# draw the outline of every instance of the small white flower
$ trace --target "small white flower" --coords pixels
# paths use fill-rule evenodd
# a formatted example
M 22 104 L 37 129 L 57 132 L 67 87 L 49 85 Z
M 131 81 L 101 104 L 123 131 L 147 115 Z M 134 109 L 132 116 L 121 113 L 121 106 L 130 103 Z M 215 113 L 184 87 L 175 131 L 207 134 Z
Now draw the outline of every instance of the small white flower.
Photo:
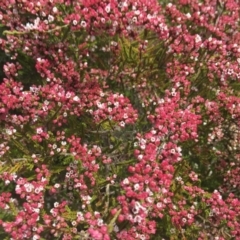
M 98 219 L 97 222 L 98 227 L 99 226 L 103 226 L 103 220 L 102 219 Z
M 141 145 L 140 147 L 143 151 L 146 147 L 146 145 Z
M 135 15 L 132 19 L 132 22 L 135 23 L 136 23 L 138 19 L 137 18 Z
M 157 203 L 157 208 L 161 208 L 162 207 L 162 203 L 158 202 L 160 203 Z
M 151 137 L 150 141 L 153 142 L 155 142 L 155 137 Z
M 189 13 L 187 13 L 186 16 L 189 20 L 191 18 L 191 14 Z
M 58 11 L 57 7 L 53 7 L 52 11 L 54 12 L 52 13 L 57 13 Z
M 44 103 L 45 105 L 49 105 L 49 101 L 45 100 Z
M 109 3 L 105 8 L 105 10 L 108 14 L 111 10 L 110 4 Z
M 72 22 L 75 27 L 78 23 L 78 21 L 77 20 L 73 20 L 73 22 Z
M 154 199 L 150 197 L 146 197 L 148 198 L 146 199 L 148 203 L 153 203 L 154 201 Z
M 60 186 L 60 184 L 56 183 L 54 186 L 54 188 L 57 188 L 57 190 Z
M 81 212 L 77 212 L 77 217 L 83 217 L 83 213 Z
M 10 129 L 6 129 L 6 133 L 9 135 L 12 135 L 13 133 L 14 132 Z
M 43 106 L 42 108 L 45 113 L 48 109 L 48 107 L 47 106 Z
M 138 10 L 134 11 L 135 16 L 136 15 L 139 15 L 141 12 Z
M 125 185 L 128 185 L 130 183 L 128 179 L 129 178 L 125 178 L 123 181 L 124 186 Z
M 33 191 L 37 194 L 39 194 L 41 191 L 41 189 L 39 188 L 37 188 Z
M 175 149 L 172 149 L 170 150 L 171 154 L 175 154 L 176 150 L 175 152 Z
M 85 21 L 81 21 L 81 26 L 84 28 L 86 28 L 87 24 Z
M 202 41 L 202 40 L 201 36 L 197 34 L 195 37 L 195 42 L 198 43 Z
M 48 16 L 48 21 L 51 22 L 55 21 L 54 20 L 54 17 L 51 15 Z
M 182 177 L 179 176 L 177 177 L 176 178 L 177 181 L 182 181 Z
M 125 126 L 125 122 L 123 121 L 121 121 L 120 124 L 121 127 L 124 127 Z
M 36 129 L 37 134 L 39 134 L 43 133 L 43 131 L 41 127 L 40 127 Z
M 184 217 L 182 220 L 183 223 L 186 223 L 187 221 L 186 217 L 185 219 Z
M 117 107 L 119 107 L 119 102 L 114 102 L 114 106 Z
M 132 209 L 132 211 L 135 215 L 136 214 L 139 212 L 139 208 L 137 207 L 136 207 Z
M 35 240 L 36 240 L 40 239 L 38 235 L 34 235 L 32 239 Z
M 138 142 L 134 142 L 134 147 L 137 147 L 138 146 Z
M 70 98 L 71 97 L 71 93 L 69 92 L 66 93 L 66 98 Z
M 77 102 L 81 99 L 77 96 L 76 96 L 72 99 Z
M 135 184 L 134 187 L 135 192 L 136 191 L 139 190 L 140 186 L 139 184 Z
M 32 184 L 28 183 L 24 184 L 24 185 L 26 192 L 33 192 L 31 191 L 35 188 L 34 187 Z
M 140 235 L 139 236 L 141 240 L 145 240 L 146 239 L 145 235 L 142 234 Z
M 117 225 L 115 225 L 114 228 L 114 232 L 119 232 L 119 229 Z
M 142 217 L 141 217 L 138 215 L 134 217 L 134 222 L 141 223 L 142 219 Z
M 47 179 L 44 177 L 42 177 L 41 180 L 41 182 L 45 182 Z
M 76 221 L 72 221 L 72 225 L 75 226 L 76 226 L 77 222 Z
M 103 104 L 102 103 L 98 101 L 97 104 L 98 108 L 101 108 L 99 109 L 103 108 Z
M 9 180 L 5 180 L 5 185 L 11 184 L 10 183 L 10 181 Z
M 35 208 L 32 210 L 36 213 L 39 213 L 40 211 L 40 209 L 36 208 Z

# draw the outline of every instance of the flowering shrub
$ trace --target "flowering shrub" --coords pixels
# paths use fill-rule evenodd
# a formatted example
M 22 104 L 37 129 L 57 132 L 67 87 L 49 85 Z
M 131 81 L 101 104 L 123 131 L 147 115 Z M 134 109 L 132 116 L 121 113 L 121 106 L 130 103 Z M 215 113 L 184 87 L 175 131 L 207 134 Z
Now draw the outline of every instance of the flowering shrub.
M 64 0 L 10 0 L 2 0 L 0 7 L 0 40 L 1 54 L 0 63 L 2 67 L 0 89 L 0 210 L 0 229 L 1 239 L 90 239 L 94 240 L 127 239 L 131 240 L 164 239 L 240 239 L 240 132 L 240 32 L 240 2 L 236 0 L 181 0 L 177 1 L 135 0 Z

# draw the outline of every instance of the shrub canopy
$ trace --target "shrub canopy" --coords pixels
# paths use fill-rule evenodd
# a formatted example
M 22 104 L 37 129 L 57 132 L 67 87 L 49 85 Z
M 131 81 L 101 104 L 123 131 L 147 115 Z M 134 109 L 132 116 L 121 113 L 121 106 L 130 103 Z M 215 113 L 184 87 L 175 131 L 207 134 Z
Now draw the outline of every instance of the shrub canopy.
M 151 0 L 37 0 L 0 0 L 0 64 L 2 68 L 0 72 L 0 231 L 0 239 L 60 239 L 65 240 L 82 239 L 103 240 L 126 239 L 130 240 L 165 239 L 240 239 L 240 135 L 239 131 L 240 121 L 240 5 L 239 0 L 181 0 L 172 2 Z

